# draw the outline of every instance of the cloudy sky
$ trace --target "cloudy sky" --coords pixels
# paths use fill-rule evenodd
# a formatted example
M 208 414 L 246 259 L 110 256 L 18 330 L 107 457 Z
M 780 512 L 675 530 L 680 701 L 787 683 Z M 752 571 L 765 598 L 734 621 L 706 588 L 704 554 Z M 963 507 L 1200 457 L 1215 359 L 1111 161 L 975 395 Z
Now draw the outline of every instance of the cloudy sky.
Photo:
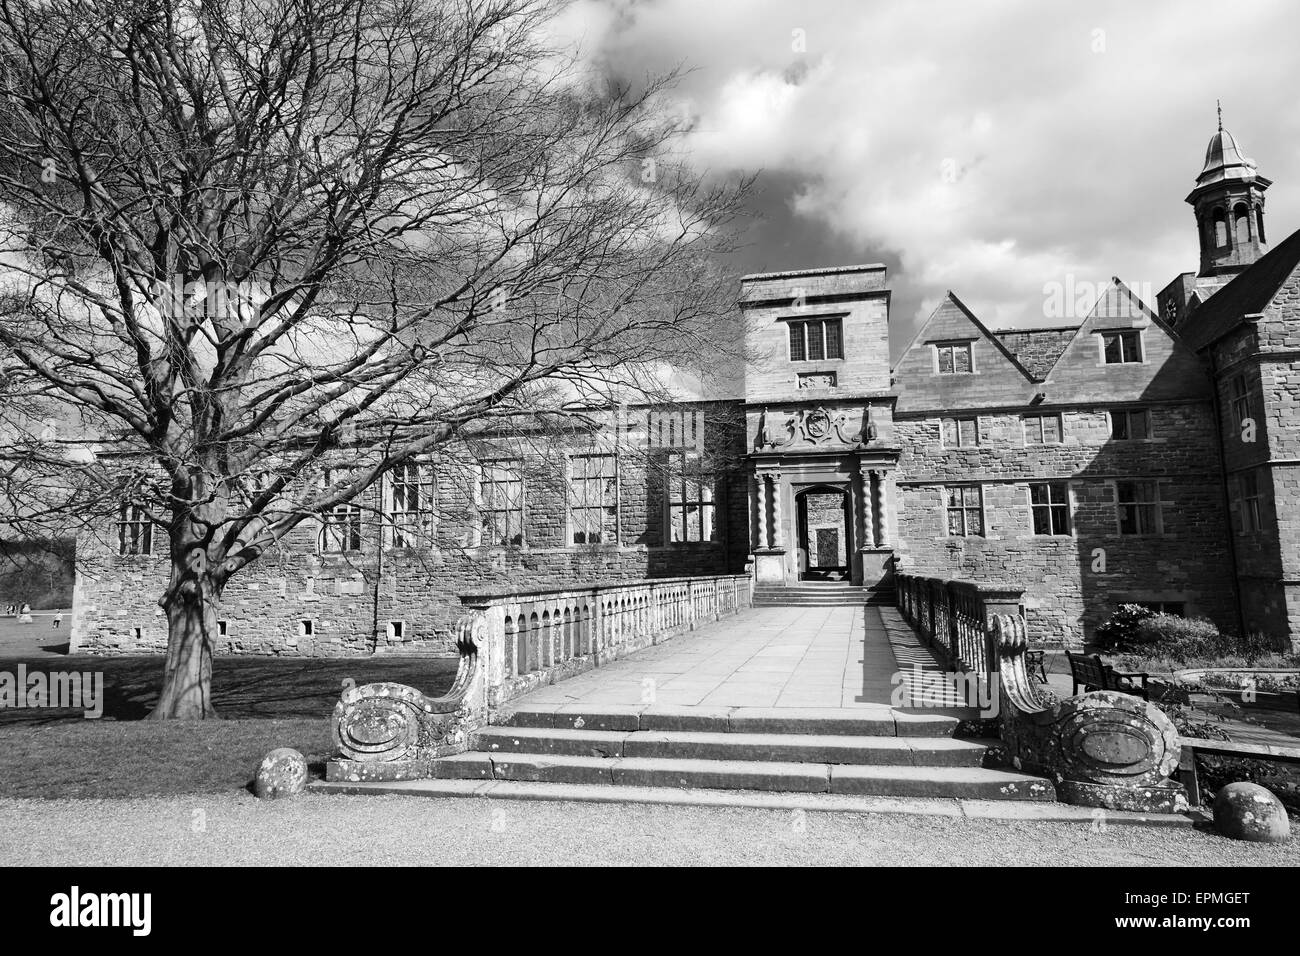
M 1225 124 L 1272 180 L 1266 224 L 1275 243 L 1300 225 L 1300 5 L 1292 0 L 1131 2 L 800 0 L 581 0 L 566 19 L 589 56 L 630 79 L 684 65 L 692 70 L 679 87 L 680 107 L 694 119 L 688 151 L 700 168 L 717 175 L 762 172 L 741 269 L 761 271 L 881 261 L 891 268 L 895 354 L 948 288 L 992 327 L 1067 324 L 1071 318 L 1054 314 L 1045 284 L 1077 289 L 1118 276 L 1150 300 L 1177 273 L 1198 268 L 1192 209 L 1184 203 L 1215 128 L 1215 98 L 1222 99 Z

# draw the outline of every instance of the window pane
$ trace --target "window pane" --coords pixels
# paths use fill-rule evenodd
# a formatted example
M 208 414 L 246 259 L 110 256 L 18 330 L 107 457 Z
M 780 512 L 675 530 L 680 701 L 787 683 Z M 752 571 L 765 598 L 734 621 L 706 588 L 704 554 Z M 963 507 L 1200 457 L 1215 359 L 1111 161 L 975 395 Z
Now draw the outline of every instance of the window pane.
M 1033 533 L 1039 535 L 1046 535 L 1051 533 L 1049 512 L 1047 508 L 1043 507 L 1035 507 L 1032 509 L 1033 519 Z
M 957 424 L 956 420 L 952 419 L 942 419 L 942 429 L 943 443 L 947 446 L 951 447 L 957 445 L 959 440 Z
M 1117 364 L 1123 361 L 1122 356 L 1122 348 L 1120 338 L 1117 334 L 1112 334 L 1103 335 L 1105 360 L 1106 364 Z
M 963 534 L 963 529 L 962 512 L 959 508 L 955 510 L 949 510 L 948 515 L 948 531 L 950 535 L 955 535 L 959 536 Z
M 1054 416 L 1045 416 L 1042 418 L 1043 434 L 1043 439 L 1044 443 L 1056 443 L 1060 441 L 1060 421 L 1058 417 Z
M 964 419 L 959 421 L 959 443 L 963 446 L 973 446 L 977 444 L 975 427 L 976 423 L 974 419 Z
M 826 347 L 826 357 L 836 359 L 843 358 L 843 351 L 840 320 L 834 319 L 825 321 Z
M 1135 507 L 1130 505 L 1125 505 L 1120 508 L 1120 530 L 1121 534 L 1134 534 L 1138 533 L 1136 511 Z
M 1052 534 L 1067 535 L 1070 533 L 1069 522 L 1069 515 L 1068 506 L 1055 505 L 1050 509 L 1052 518 Z
M 961 373 L 971 372 L 971 359 L 970 344 L 960 346 L 954 346 L 954 363 L 955 371 Z
M 1129 437 L 1129 418 L 1126 412 L 1120 411 L 1115 411 L 1111 413 L 1111 438 L 1115 440 L 1127 440 Z
M 823 344 L 823 323 L 816 321 L 805 322 L 807 330 L 808 360 L 819 360 L 824 357 Z
M 797 322 L 789 322 L 790 346 L 791 361 L 801 361 L 805 359 L 804 338 L 804 327 L 803 323 Z
M 1151 534 L 1156 533 L 1157 529 L 1155 510 L 1154 506 L 1148 505 L 1143 505 L 1139 507 L 1139 524 L 1140 532 L 1144 534 Z
M 1131 437 L 1135 439 L 1146 439 L 1149 435 L 1149 413 L 1145 411 L 1131 413 L 1130 420 L 1130 429 Z
M 968 509 L 966 513 L 968 534 L 973 535 L 983 535 L 982 519 L 981 512 L 977 509 Z
M 938 365 L 940 373 L 949 374 L 953 372 L 953 351 L 952 347 L 946 346 L 937 346 L 938 356 Z

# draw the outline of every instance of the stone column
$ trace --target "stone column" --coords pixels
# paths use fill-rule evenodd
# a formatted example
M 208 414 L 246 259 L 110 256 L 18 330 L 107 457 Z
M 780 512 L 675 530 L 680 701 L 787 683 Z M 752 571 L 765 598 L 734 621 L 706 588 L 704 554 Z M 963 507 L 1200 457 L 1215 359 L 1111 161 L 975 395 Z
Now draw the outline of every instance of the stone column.
M 890 547 L 888 524 L 888 508 L 886 483 L 889 471 L 881 469 L 873 469 L 870 473 L 875 480 L 875 512 L 880 525 L 876 541 L 878 547 L 885 548 Z
M 781 476 L 780 472 L 773 472 L 771 476 L 772 480 L 772 517 L 773 521 L 772 538 L 772 547 L 778 549 L 783 547 L 782 516 L 782 501 Z
M 766 476 L 758 472 L 754 477 L 756 484 L 757 543 L 757 549 L 762 550 L 767 548 L 767 485 Z
M 860 539 L 859 550 L 874 548 L 876 544 L 876 537 L 874 523 L 874 511 L 871 493 L 871 473 L 859 464 L 859 484 L 857 490 L 857 499 L 859 519 L 859 524 L 862 530 Z

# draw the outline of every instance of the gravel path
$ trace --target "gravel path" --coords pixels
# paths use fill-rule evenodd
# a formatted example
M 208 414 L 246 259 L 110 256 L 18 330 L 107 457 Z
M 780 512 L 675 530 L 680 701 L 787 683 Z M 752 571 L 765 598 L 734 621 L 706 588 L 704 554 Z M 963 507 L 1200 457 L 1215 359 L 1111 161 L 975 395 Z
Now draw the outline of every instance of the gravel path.
M 1281 846 L 1244 844 L 1195 830 L 1118 826 L 1096 833 L 1087 824 L 1013 823 L 929 817 L 737 809 L 393 797 L 306 795 L 294 801 L 263 803 L 246 794 L 118 800 L 0 800 L 0 865 L 293 865 L 298 864 L 715 865 L 1116 865 L 1300 866 L 1300 839 Z

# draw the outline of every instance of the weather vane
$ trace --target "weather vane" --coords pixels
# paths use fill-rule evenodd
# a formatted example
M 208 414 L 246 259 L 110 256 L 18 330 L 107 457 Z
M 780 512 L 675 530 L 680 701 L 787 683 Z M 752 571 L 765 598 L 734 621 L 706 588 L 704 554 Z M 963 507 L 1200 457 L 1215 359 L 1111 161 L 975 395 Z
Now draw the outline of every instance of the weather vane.
M 1216 98 L 1216 106 L 1218 117 L 1218 128 L 1219 132 L 1223 132 L 1222 114 L 1221 101 Z

